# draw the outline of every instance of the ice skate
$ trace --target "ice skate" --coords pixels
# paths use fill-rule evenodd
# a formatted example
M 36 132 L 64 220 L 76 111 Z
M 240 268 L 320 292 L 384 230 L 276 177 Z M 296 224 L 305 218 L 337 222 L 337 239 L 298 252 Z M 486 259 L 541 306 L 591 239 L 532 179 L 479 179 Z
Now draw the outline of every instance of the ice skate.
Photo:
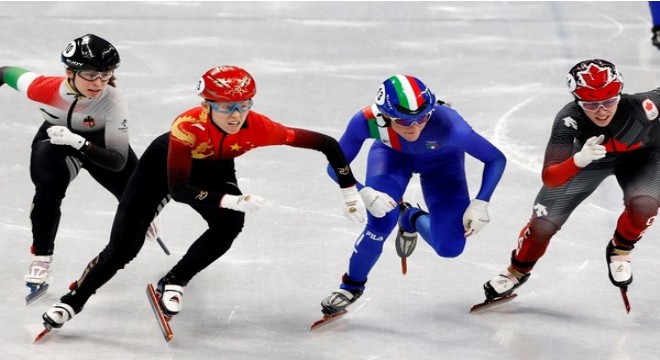
M 400 204 L 400 208 L 399 227 L 395 243 L 396 250 L 399 257 L 404 258 L 408 257 L 412 254 L 415 249 L 417 243 L 418 233 L 413 229 L 407 229 L 403 226 L 402 221 L 404 219 L 404 215 L 407 209 L 413 209 L 410 203 L 404 202 Z M 406 231 L 411 230 L 413 231 Z
M 473 305 L 470 310 L 470 313 L 478 312 L 510 301 L 516 298 L 518 296 L 513 291 L 526 282 L 530 275 L 530 273 L 524 274 L 508 268 L 505 272 L 497 276 L 484 284 L 483 287 L 485 291 L 486 300 L 481 303 Z
M 627 249 L 623 249 L 614 245 L 613 241 L 609 241 L 606 250 L 606 258 L 608 266 L 608 276 L 613 285 L 621 288 L 626 287 L 632 283 L 633 278 L 630 253 L 633 248 Z
M 44 284 L 47 280 L 50 274 L 51 269 L 52 255 L 46 256 L 40 256 L 34 255 L 32 261 L 24 278 L 27 285 L 39 285 Z
M 26 302 L 28 305 L 45 294 L 49 286 L 47 282 L 50 274 L 51 269 L 52 255 L 48 256 L 37 256 L 35 255 L 24 278 L 27 286 L 29 290 L 28 294 L 25 298 Z
M 509 269 L 487 282 L 483 286 L 487 300 L 488 301 L 492 301 L 509 296 L 519 287 L 526 282 L 530 275 L 530 273 L 521 273 L 512 269 Z
M 364 290 L 353 290 L 351 291 L 343 289 L 339 289 L 326 298 L 321 301 L 323 317 L 310 325 L 310 331 L 327 325 L 342 318 L 347 312 L 346 308 L 357 300 L 362 294 Z
M 350 305 L 356 301 L 362 294 L 364 290 L 353 290 L 351 291 L 343 289 L 339 289 L 326 298 L 321 302 L 322 310 L 323 314 L 328 316 L 332 316 L 343 311 Z
M 160 305 L 164 315 L 171 317 L 178 314 L 181 311 L 183 299 L 184 287 L 175 283 L 175 278 L 168 274 L 158 282 L 157 291 L 160 297 Z
M 75 315 L 75 311 L 70 305 L 63 303 L 56 303 L 41 316 L 44 321 L 44 326 L 48 329 L 54 329 L 61 328 L 65 322 L 69 320 Z

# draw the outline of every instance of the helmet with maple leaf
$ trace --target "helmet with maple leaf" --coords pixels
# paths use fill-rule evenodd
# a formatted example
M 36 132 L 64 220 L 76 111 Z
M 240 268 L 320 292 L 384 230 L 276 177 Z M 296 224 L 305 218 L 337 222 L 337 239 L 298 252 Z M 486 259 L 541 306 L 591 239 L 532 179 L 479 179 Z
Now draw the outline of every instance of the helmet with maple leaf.
M 253 98 L 256 93 L 256 84 L 252 76 L 245 70 L 239 67 L 230 65 L 224 65 L 216 67 L 210 69 L 204 73 L 198 82 L 197 87 L 198 95 L 207 100 L 215 102 L 231 102 L 248 100 Z
M 592 59 L 582 61 L 575 65 L 569 72 L 567 76 L 567 84 L 570 92 L 577 100 L 589 102 L 592 101 L 600 101 L 612 98 L 620 94 L 623 87 L 623 80 L 621 75 L 615 65 L 608 61 L 600 59 Z
M 413 120 L 418 119 L 431 112 L 435 103 L 435 95 L 422 81 L 415 77 L 407 75 L 394 75 L 383 82 L 376 94 L 375 99 L 375 103 L 379 111 L 386 116 L 393 118 L 400 118 L 408 120 Z

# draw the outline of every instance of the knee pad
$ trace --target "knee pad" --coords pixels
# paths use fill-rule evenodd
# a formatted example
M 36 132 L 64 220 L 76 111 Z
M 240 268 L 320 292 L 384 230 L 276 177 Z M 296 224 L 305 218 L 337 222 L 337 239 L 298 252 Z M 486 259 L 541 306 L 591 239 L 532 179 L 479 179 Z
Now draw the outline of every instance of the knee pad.
M 653 222 L 658 212 L 659 203 L 656 199 L 650 196 L 636 196 L 629 200 L 623 213 L 619 218 L 615 235 L 615 239 L 621 246 L 622 244 L 629 245 L 638 240 Z
M 650 196 L 636 196 L 628 201 L 626 210 L 630 215 L 632 224 L 639 228 L 644 228 L 649 225 L 652 221 L 651 219 L 657 216 L 659 204 L 657 200 Z

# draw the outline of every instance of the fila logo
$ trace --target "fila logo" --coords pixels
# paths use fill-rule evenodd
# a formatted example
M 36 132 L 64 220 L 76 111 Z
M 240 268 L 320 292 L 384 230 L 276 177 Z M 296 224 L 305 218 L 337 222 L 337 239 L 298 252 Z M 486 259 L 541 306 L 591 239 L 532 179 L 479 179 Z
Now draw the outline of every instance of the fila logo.
M 366 231 L 366 233 L 365 235 L 369 237 L 371 239 L 375 241 L 384 241 L 384 237 L 383 236 L 379 236 L 370 232 L 371 231 Z

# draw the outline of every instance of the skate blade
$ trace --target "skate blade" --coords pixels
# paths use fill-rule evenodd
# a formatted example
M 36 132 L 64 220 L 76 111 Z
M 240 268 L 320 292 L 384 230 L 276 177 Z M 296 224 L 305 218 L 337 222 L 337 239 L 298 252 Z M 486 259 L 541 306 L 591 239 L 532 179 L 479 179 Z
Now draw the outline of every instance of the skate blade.
M 621 296 L 624 303 L 625 308 L 628 314 L 630 313 L 631 308 L 627 294 L 627 290 L 628 290 L 627 286 L 623 287 L 620 287 Z
M 50 332 L 51 332 L 52 328 L 49 327 L 44 324 L 45 329 L 41 331 L 35 338 L 33 342 L 34 343 L 35 343 L 40 340 L 47 334 Z
M 401 260 L 401 265 L 402 275 L 406 275 L 407 273 L 407 259 L 406 257 L 402 257 Z
M 311 331 L 330 324 L 338 320 L 347 314 L 348 310 L 344 309 L 339 312 L 333 315 L 324 315 L 323 318 L 315 322 L 311 325 L 309 330 Z
M 162 333 L 167 343 L 173 339 L 173 332 L 169 324 L 171 317 L 164 315 L 161 308 L 159 304 L 160 296 L 156 293 L 152 284 L 147 284 L 146 291 L 151 307 L 157 319 Z
M 30 289 L 30 293 L 25 297 L 26 305 L 29 305 L 41 297 L 45 294 L 49 287 L 48 283 L 44 283 L 40 285 L 32 284 L 26 284 L 26 286 Z
M 486 300 L 485 302 L 472 306 L 469 312 L 471 313 L 475 313 L 486 309 L 506 303 L 510 301 L 511 301 L 517 297 L 517 296 L 516 292 L 505 297 L 493 300 Z

